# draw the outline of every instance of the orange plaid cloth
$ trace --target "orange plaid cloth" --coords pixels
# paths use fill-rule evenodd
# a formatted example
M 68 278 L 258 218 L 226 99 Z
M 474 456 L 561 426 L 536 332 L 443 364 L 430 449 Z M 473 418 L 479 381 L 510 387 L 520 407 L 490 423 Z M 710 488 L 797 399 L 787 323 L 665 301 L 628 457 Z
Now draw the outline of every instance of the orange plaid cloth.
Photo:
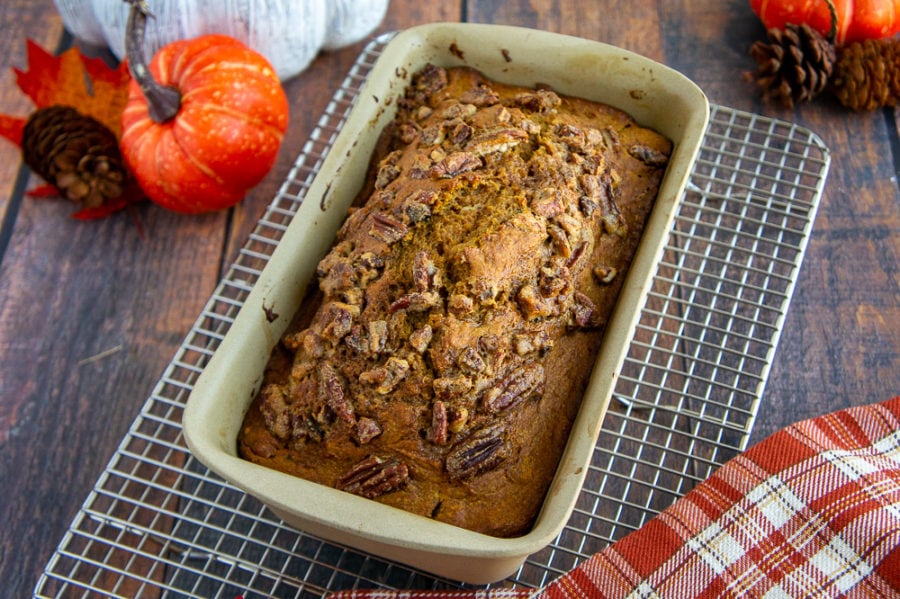
M 472 591 L 420 591 L 348 590 L 331 595 L 332 599 L 548 599 L 604 597 L 900 597 L 900 396 L 882 403 L 848 409 L 793 424 L 730 460 L 710 477 L 646 525 L 598 553 L 543 589 L 488 589 Z

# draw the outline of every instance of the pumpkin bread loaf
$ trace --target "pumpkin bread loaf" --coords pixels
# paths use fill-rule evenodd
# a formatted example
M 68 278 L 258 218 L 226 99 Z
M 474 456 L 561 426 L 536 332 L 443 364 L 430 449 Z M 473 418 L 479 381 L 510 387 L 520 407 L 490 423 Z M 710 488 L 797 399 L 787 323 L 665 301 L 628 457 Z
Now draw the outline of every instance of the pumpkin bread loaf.
M 415 75 L 398 105 L 398 115 L 382 135 L 367 185 L 317 270 L 318 284 L 273 354 L 260 391 L 248 411 L 239 438 L 239 454 L 248 460 L 428 517 L 503 538 L 524 534 L 530 529 L 553 477 L 594 361 L 601 336 L 655 198 L 672 143 L 610 106 L 562 96 L 549 89 L 529 89 L 494 83 L 472 69 L 427 67 Z

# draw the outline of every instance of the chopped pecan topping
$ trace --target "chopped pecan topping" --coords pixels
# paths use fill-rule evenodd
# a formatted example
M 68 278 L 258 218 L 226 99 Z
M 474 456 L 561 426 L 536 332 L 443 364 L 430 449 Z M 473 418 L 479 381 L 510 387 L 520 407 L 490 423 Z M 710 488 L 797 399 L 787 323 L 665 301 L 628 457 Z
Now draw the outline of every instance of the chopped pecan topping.
M 483 156 L 490 153 L 497 152 L 504 152 L 528 139 L 528 134 L 523 130 L 516 128 L 503 127 L 485 131 L 470 140 L 466 145 L 466 150 L 477 156 Z
M 403 212 L 409 220 L 410 224 L 416 224 L 424 221 L 431 217 L 432 213 L 430 206 L 414 201 L 408 201 L 403 207 Z
M 466 295 L 460 294 L 452 294 L 448 300 L 447 310 L 457 317 L 462 318 L 474 311 L 474 302 L 472 298 Z
M 260 411 L 266 424 L 267 429 L 280 439 L 285 440 L 290 437 L 291 427 L 289 409 L 284 388 L 278 385 L 270 384 L 262 388 L 261 392 Z
M 419 292 L 423 292 L 431 290 L 440 284 L 440 276 L 434 263 L 431 259 L 427 251 L 422 250 L 417 252 L 413 259 L 412 272 L 412 279 L 414 288 Z
M 583 152 L 587 149 L 588 143 L 587 134 L 580 128 L 570 124 L 563 123 L 556 126 L 556 133 L 559 137 L 571 150 L 576 151 Z
M 513 345 L 516 354 L 523 356 L 536 351 L 541 351 L 553 347 L 553 341 L 550 336 L 546 331 L 541 331 L 533 335 L 531 334 L 519 334 L 514 336 Z
M 440 115 L 444 120 L 451 120 L 459 118 L 466 118 L 474 115 L 477 111 L 476 106 L 472 104 L 460 103 L 457 102 L 447 105 L 441 110 Z
M 435 146 L 442 143 L 445 138 L 445 131 L 442 124 L 434 124 L 426 127 L 422 130 L 421 139 L 422 145 L 426 147 Z
M 370 350 L 368 339 L 363 333 L 362 327 L 358 324 L 352 326 L 350 332 L 343 339 L 344 343 L 357 352 L 363 354 L 368 354 Z
M 581 292 L 576 292 L 574 296 L 574 301 L 572 307 L 572 319 L 574 324 L 581 328 L 592 328 L 600 325 L 595 319 L 596 307 L 591 299 Z
M 464 92 L 460 99 L 461 102 L 474 105 L 480 107 L 484 107 L 493 105 L 499 102 L 500 98 L 498 94 L 488 85 L 482 83 Z
M 463 431 L 468 421 L 469 412 L 467 408 L 463 407 L 452 407 L 448 409 L 448 428 L 451 433 L 459 433 Z
M 477 475 L 495 468 L 508 457 L 509 451 L 505 444 L 505 430 L 501 424 L 497 423 L 478 430 L 451 448 L 445 459 L 445 468 L 453 481 L 470 479 Z
M 296 352 L 302 350 L 307 358 L 319 358 L 325 353 L 325 346 L 321 337 L 316 333 L 308 328 L 304 330 L 284 337 L 284 345 L 291 351 Z
M 565 202 L 561 190 L 551 187 L 544 187 L 535 192 L 531 202 L 531 208 L 537 214 L 546 218 L 552 218 L 562 214 L 565 210 Z
M 533 362 L 519 367 L 502 379 L 485 393 L 483 400 L 484 405 L 487 410 L 494 413 L 511 408 L 528 399 L 539 396 L 543 393 L 544 383 L 544 368 L 539 364 Z
M 375 189 L 383 189 L 400 175 L 400 169 L 392 164 L 383 164 L 380 168 L 377 174 L 375 184 Z
M 575 267 L 580 259 L 584 256 L 588 245 L 587 242 L 583 242 L 576 247 L 566 261 L 565 266 L 571 270 Z
M 433 380 L 432 387 L 437 397 L 444 399 L 461 396 L 469 391 L 473 387 L 473 383 L 471 379 L 464 375 L 460 374 L 450 376 L 438 377 Z
M 327 362 L 321 362 L 317 368 L 318 382 L 318 392 L 320 397 L 339 419 L 349 423 L 354 423 L 356 419 L 354 413 L 354 409 L 352 404 L 346 396 L 342 385 L 335 369 Z
M 400 489 L 406 484 L 409 478 L 409 474 L 407 466 L 394 457 L 384 458 L 373 455 L 356 464 L 337 481 L 336 488 L 367 498 L 372 499 L 384 494 Z
M 357 422 L 356 433 L 356 440 L 361 445 L 365 445 L 382 433 L 382 430 L 380 426 L 374 419 L 367 417 L 360 417 Z
M 608 266 L 596 266 L 591 270 L 598 283 L 605 285 L 609 284 L 614 280 L 618 273 L 616 268 Z
M 534 112 L 547 112 L 560 105 L 561 101 L 560 97 L 553 91 L 546 89 L 540 89 L 534 92 L 524 92 L 517 95 L 514 100 L 515 104 L 521 107 Z
M 426 324 L 423 327 L 412 332 L 409 337 L 409 341 L 412 347 L 419 353 L 424 353 L 428 347 L 433 336 L 433 331 L 430 325 Z
M 445 445 L 448 440 L 448 414 L 446 406 L 443 401 L 438 400 L 433 403 L 432 410 L 431 441 L 437 445 Z
M 571 257 L 572 249 L 568 237 L 563 229 L 559 226 L 554 224 L 549 224 L 547 230 L 549 235 L 555 252 L 565 258 Z
M 419 134 L 419 129 L 412 123 L 407 121 L 402 123 L 398 128 L 397 135 L 402 142 L 406 144 L 411 144 L 416 140 Z
M 421 105 L 416 108 L 414 115 L 415 119 L 420 121 L 425 119 L 433 113 L 433 109 L 425 105 Z
M 376 385 L 376 391 L 382 395 L 386 395 L 392 392 L 401 381 L 405 378 L 409 371 L 410 366 L 407 360 L 393 356 L 387 359 L 385 364 L 363 372 L 359 376 L 359 381 L 365 384 L 372 384 Z
M 336 343 L 350 333 L 354 318 L 358 316 L 359 312 L 359 307 L 341 302 L 332 302 L 324 308 L 322 313 L 323 323 L 323 327 L 321 333 L 321 337 Z
M 390 245 L 402 239 L 408 233 L 408 227 L 403 223 L 391 217 L 381 213 L 376 212 L 372 214 L 372 225 L 369 231 L 369 235 Z
M 487 366 L 483 358 L 479 353 L 477 349 L 473 347 L 466 347 L 460 354 L 457 359 L 457 364 L 463 372 L 470 374 L 477 374 L 484 371 Z
M 628 148 L 628 153 L 633 157 L 647 165 L 653 167 L 661 167 L 667 164 L 669 159 L 667 155 L 647 146 L 640 144 L 636 144 Z
M 474 131 L 473 127 L 461 119 L 456 119 L 447 123 L 447 128 L 450 142 L 457 146 L 460 146 L 468 140 L 472 135 Z
M 368 335 L 368 350 L 374 354 L 384 353 L 388 337 L 388 323 L 383 320 L 370 321 L 367 325 Z
M 429 63 L 414 76 L 413 86 L 416 91 L 422 92 L 431 95 L 444 88 L 448 83 L 447 71 L 443 68 Z
M 516 296 L 516 301 L 526 320 L 534 320 L 546 317 L 551 314 L 552 309 L 548 302 L 543 298 L 537 288 L 533 285 L 524 285 L 519 291 Z
M 571 272 L 565 265 L 557 268 L 546 267 L 542 268 L 539 281 L 539 288 L 542 296 L 546 298 L 553 298 L 567 294 L 573 284 Z
M 425 292 L 415 292 L 403 295 L 395 301 L 389 306 L 389 312 L 394 313 L 401 310 L 406 310 L 410 312 L 424 312 L 430 309 L 441 305 L 442 301 L 439 293 L 434 291 L 429 291 Z
M 451 178 L 463 173 L 479 169 L 483 166 L 482 161 L 478 156 L 470 152 L 459 151 L 451 153 L 443 160 L 433 165 L 428 173 L 435 178 Z

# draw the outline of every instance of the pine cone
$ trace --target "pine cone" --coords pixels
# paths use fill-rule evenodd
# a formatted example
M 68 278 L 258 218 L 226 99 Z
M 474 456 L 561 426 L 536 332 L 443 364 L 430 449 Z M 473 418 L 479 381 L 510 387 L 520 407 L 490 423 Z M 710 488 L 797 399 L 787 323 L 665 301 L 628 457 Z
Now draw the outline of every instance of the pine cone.
M 833 70 L 836 57 L 834 46 L 819 33 L 805 24 L 798 26 L 787 24 L 784 29 L 771 29 L 767 32 L 768 42 L 758 41 L 754 43 L 750 50 L 751 55 L 758 65 L 754 78 L 762 93 L 763 100 L 777 102 L 790 109 L 797 103 L 808 102 L 821 93 L 826 87 Z
M 58 189 L 66 197 L 84 208 L 95 208 L 121 196 L 126 186 L 128 175 L 115 135 L 103 124 L 71 107 L 57 105 L 39 109 L 32 113 L 26 123 L 22 138 L 23 160 L 28 167 Z
M 856 111 L 868 111 L 883 107 L 897 105 L 900 100 L 900 42 L 892 39 L 878 39 L 851 43 L 841 48 L 831 83 L 831 91 L 842 105 Z

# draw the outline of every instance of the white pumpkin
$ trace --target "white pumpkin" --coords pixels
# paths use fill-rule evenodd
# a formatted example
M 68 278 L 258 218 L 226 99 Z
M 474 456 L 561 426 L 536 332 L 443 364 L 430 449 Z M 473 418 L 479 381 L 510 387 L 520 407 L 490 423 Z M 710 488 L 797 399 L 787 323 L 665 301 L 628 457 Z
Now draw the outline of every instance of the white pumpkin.
M 144 49 L 149 57 L 166 43 L 210 33 L 225 34 L 240 40 L 265 56 L 271 62 L 282 81 L 303 71 L 322 49 L 334 49 L 355 43 L 370 34 L 384 18 L 389 0 L 146 0 L 153 17 L 148 22 Z M 125 57 L 125 30 L 130 4 L 124 0 L 54 0 L 64 24 L 74 37 L 87 44 L 109 48 L 119 60 Z

